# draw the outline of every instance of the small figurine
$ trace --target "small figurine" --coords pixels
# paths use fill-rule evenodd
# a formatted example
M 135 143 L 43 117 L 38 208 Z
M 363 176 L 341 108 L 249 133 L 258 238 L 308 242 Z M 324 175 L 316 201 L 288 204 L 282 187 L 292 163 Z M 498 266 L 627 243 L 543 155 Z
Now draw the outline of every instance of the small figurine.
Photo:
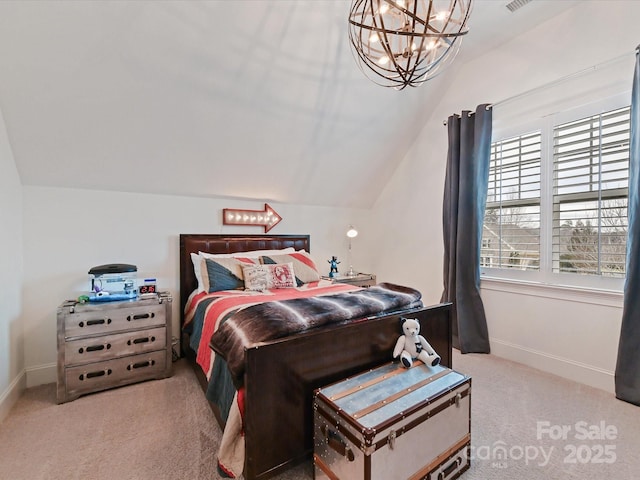
M 329 278 L 334 278 L 338 272 L 338 264 L 342 262 L 339 262 L 336 256 L 332 256 L 331 260 L 327 260 L 330 264 L 330 269 Z

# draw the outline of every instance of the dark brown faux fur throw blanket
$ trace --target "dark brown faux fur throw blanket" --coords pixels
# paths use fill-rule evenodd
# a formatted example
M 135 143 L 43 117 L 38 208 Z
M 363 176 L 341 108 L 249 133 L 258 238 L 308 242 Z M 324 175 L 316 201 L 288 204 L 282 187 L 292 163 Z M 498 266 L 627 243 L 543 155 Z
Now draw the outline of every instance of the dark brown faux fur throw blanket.
M 210 347 L 225 359 L 232 374 L 236 388 L 242 385 L 244 370 L 244 349 L 257 343 L 276 339 L 322 326 L 367 318 L 410 309 L 422 306 L 420 291 L 408 287 L 387 283 L 381 283 L 366 289 L 320 296 L 262 303 L 244 309 L 226 318 L 211 338 Z

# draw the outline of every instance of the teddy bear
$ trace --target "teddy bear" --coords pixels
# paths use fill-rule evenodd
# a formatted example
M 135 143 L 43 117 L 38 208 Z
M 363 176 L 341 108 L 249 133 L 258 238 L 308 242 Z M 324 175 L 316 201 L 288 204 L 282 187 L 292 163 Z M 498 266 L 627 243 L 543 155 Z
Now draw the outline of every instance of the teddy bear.
M 420 330 L 420 324 L 418 320 L 401 317 L 402 327 L 404 334 L 399 337 L 393 351 L 393 358 L 400 357 L 401 362 L 406 368 L 410 368 L 414 359 L 418 359 L 428 366 L 437 366 L 440 362 L 441 358 L 435 351 L 423 336 L 419 334 Z

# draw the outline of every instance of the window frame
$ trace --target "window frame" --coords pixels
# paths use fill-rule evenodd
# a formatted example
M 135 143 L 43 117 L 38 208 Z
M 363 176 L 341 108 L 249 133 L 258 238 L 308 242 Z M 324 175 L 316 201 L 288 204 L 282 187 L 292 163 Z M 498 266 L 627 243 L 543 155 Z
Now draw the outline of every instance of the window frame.
M 587 275 L 565 272 L 553 272 L 553 201 L 554 147 L 553 142 L 554 126 L 629 106 L 631 97 L 627 92 L 603 99 L 582 104 L 576 107 L 531 119 L 527 119 L 525 114 L 516 121 L 510 121 L 508 125 L 493 130 L 491 144 L 514 137 L 521 136 L 539 130 L 541 134 L 541 162 L 540 209 L 540 267 L 538 271 L 528 271 L 506 268 L 480 267 L 481 279 L 539 284 L 565 288 L 592 289 L 603 291 L 623 292 L 625 278 L 614 278 L 597 275 Z M 494 122 L 499 113 L 499 104 L 494 112 Z

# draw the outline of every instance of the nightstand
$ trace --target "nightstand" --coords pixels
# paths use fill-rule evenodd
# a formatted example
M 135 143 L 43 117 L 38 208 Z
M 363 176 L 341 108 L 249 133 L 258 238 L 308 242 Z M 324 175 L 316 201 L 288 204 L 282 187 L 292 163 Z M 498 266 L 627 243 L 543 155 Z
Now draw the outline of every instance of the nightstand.
M 346 275 L 342 275 L 336 276 L 332 278 L 325 276 L 322 278 L 325 279 L 332 280 L 338 283 L 344 283 L 362 287 L 369 287 L 376 284 L 376 275 L 372 274 L 362 273 L 358 273 L 351 276 Z
M 170 377 L 172 372 L 171 295 L 167 292 L 162 292 L 151 298 L 123 301 L 79 303 L 71 300 L 60 305 L 57 312 L 57 335 L 58 357 L 57 400 L 59 404 L 76 399 L 81 395 L 145 380 Z

